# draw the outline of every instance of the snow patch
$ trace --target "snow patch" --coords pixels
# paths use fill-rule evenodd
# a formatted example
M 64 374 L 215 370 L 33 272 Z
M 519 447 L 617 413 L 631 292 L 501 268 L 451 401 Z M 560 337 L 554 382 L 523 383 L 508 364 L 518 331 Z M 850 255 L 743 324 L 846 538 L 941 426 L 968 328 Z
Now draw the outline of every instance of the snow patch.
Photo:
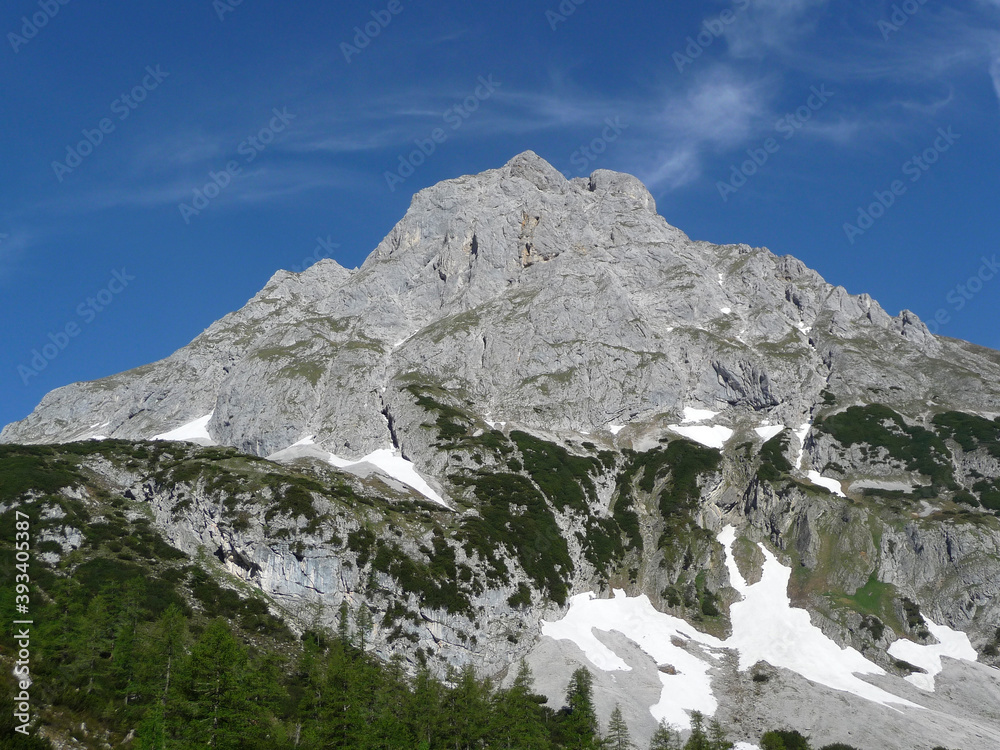
M 614 435 L 618 434 L 626 427 L 623 425 L 609 425 L 608 430 Z
M 151 438 L 153 440 L 176 441 L 187 441 L 191 442 L 200 441 L 208 441 L 214 445 L 215 443 L 208 431 L 207 426 L 213 416 L 214 412 L 210 412 L 209 414 L 194 420 L 168 432 L 156 435 Z
M 942 656 L 974 662 L 978 661 L 978 654 L 972 646 L 966 633 L 954 630 L 944 625 L 937 625 L 924 616 L 924 621 L 928 629 L 940 643 L 929 645 L 922 645 L 906 639 L 897 640 L 887 649 L 890 655 L 926 670 L 926 674 L 916 673 L 909 675 L 904 679 L 919 688 L 932 693 L 935 689 L 935 678 L 942 670 Z
M 796 461 L 793 468 L 797 469 L 801 468 L 802 461 L 804 456 L 805 448 L 805 442 L 812 427 L 812 423 L 811 421 L 804 424 L 797 429 L 794 434 L 799 442 L 799 449 Z
M 732 313 L 732 309 L 728 307 L 725 307 L 721 308 L 721 313 L 725 315 L 729 315 Z
M 684 415 L 682 420 L 682 424 L 697 423 L 710 420 L 717 416 L 720 412 L 716 412 L 711 410 L 688 407 L 684 407 L 683 411 Z
M 784 566 L 762 545 L 758 545 L 765 558 L 761 580 L 750 586 L 739 572 L 732 549 L 737 536 L 734 526 L 726 526 L 717 538 L 724 548 L 731 584 L 743 597 L 729 608 L 733 634 L 725 642 L 699 631 L 685 621 L 655 610 L 647 596 L 627 597 L 624 591 L 615 589 L 613 599 L 598 599 L 592 591 L 571 597 L 569 610 L 563 619 L 555 622 L 542 621 L 542 634 L 558 640 L 568 640 L 577 645 L 596 668 L 605 671 L 632 671 L 628 664 L 595 636 L 595 631 L 619 632 L 652 658 L 656 664 L 672 664 L 677 674 L 658 673 L 662 687 L 660 700 L 649 709 L 654 718 L 683 729 L 691 728 L 688 712 L 697 710 L 710 717 L 717 709 L 710 676 L 719 648 L 738 651 L 740 672 L 762 661 L 796 673 L 808 680 L 889 707 L 923 708 L 860 679 L 858 675 L 886 675 L 885 671 L 852 648 L 842 648 L 811 623 L 809 611 L 792 607 L 787 591 L 792 569 Z M 927 623 L 942 645 L 926 647 L 906 641 L 893 643 L 900 657 L 925 668 L 940 667 L 940 655 L 975 659 L 975 653 L 964 634 Z M 752 743 L 739 743 L 737 748 L 760 750 Z
M 739 670 L 744 671 L 760 661 L 792 671 L 813 682 L 856 695 L 884 706 L 892 704 L 920 708 L 917 705 L 861 680 L 857 674 L 886 675 L 884 671 L 853 648 L 842 648 L 813 625 L 808 610 L 792 607 L 787 592 L 791 569 L 782 565 L 773 554 L 762 545 L 758 545 L 765 558 L 761 581 L 750 586 L 739 572 L 732 550 L 736 537 L 735 527 L 727 526 L 717 537 L 726 549 L 726 562 L 731 584 L 744 598 L 730 607 L 733 634 L 724 644 L 739 651 Z
M 542 622 L 542 634 L 558 640 L 563 639 L 576 643 L 595 667 L 604 671 L 631 671 L 630 666 L 596 637 L 594 631 L 619 632 L 634 642 L 658 664 L 671 664 L 677 672 L 672 675 L 658 672 L 662 687 L 659 701 L 649 708 L 653 718 L 684 729 L 690 728 L 689 711 L 699 711 L 708 716 L 714 715 L 718 705 L 712 690 L 709 671 L 714 664 L 674 644 L 673 639 L 691 641 L 713 649 L 723 646 L 717 638 L 694 631 L 686 621 L 656 611 L 647 596 L 627 597 L 624 591 L 615 589 L 613 599 L 597 599 L 592 591 L 572 597 L 568 614 L 560 622 Z
M 433 490 L 430 486 L 417 472 L 412 462 L 404 458 L 393 448 L 386 448 L 374 451 L 363 458 L 355 461 L 341 458 L 332 453 L 328 454 L 328 462 L 338 468 L 348 468 L 364 464 L 372 465 L 394 479 L 410 487 L 431 500 L 447 508 L 451 509 L 441 496 Z
M 755 431 L 765 442 L 778 435 L 787 428 L 783 425 L 763 425 L 755 428 Z
M 814 470 L 808 470 L 807 475 L 812 483 L 830 490 L 835 494 L 841 497 L 846 497 L 842 490 L 841 483 L 837 480 L 830 478 L 823 477 L 820 473 Z
M 721 450 L 734 433 L 732 429 L 723 426 L 685 425 L 667 425 L 669 429 L 704 446 Z

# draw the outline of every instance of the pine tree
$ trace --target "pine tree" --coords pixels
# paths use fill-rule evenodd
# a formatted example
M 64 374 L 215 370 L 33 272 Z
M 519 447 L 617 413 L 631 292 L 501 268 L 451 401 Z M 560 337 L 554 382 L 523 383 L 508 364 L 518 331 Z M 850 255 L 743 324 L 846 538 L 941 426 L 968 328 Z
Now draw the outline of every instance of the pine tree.
M 489 684 L 477 680 L 473 667 L 467 666 L 458 675 L 450 671 L 447 680 L 452 686 L 445 695 L 443 708 L 445 713 L 450 719 L 446 726 L 444 745 L 449 747 L 462 748 L 480 747 L 487 734 L 489 722 Z
M 588 750 L 599 747 L 598 723 L 593 703 L 593 676 L 584 666 L 573 672 L 567 690 L 567 706 L 563 711 L 561 734 L 564 746 L 576 750 Z
M 337 636 L 345 645 L 350 642 L 349 632 L 350 628 L 350 622 L 349 607 L 346 599 L 343 599 L 339 607 L 338 622 Z
M 679 734 L 662 720 L 661 720 L 657 729 L 654 733 L 650 741 L 649 750 L 682 750 L 682 746 Z
M 632 741 L 627 724 L 624 719 L 620 706 L 616 704 L 611 714 L 604 746 L 608 750 L 633 750 L 635 746 Z
M 444 723 L 442 719 L 443 686 L 433 678 L 426 666 L 417 673 L 409 699 L 408 713 L 412 732 L 417 741 L 418 747 L 430 747 L 439 745 L 438 737 Z
M 711 746 L 704 727 L 704 715 L 697 711 L 693 711 L 691 715 L 691 721 L 692 729 L 691 734 L 684 746 L 684 750 L 711 750 Z
M 713 719 L 709 726 L 708 735 L 709 745 L 712 750 L 731 750 L 735 746 L 728 739 L 725 731 L 721 724 L 718 720 Z
M 548 737 L 543 724 L 543 713 L 541 705 L 545 698 L 532 694 L 533 678 L 527 663 L 522 659 L 513 683 L 507 690 L 500 691 L 495 698 L 490 735 L 493 739 L 492 745 L 499 750 L 543 750 L 549 747 Z
M 185 721 L 181 731 L 187 741 L 218 750 L 242 750 L 264 746 L 267 733 L 266 697 L 269 686 L 261 683 L 259 674 L 252 669 L 246 650 L 234 637 L 227 624 L 221 618 L 209 624 L 192 650 L 185 668 L 184 692 L 186 696 Z
M 184 645 L 187 639 L 187 620 L 177 605 L 171 604 L 164 612 L 156 623 L 146 629 L 138 680 L 149 707 L 137 731 L 138 747 L 151 750 L 166 750 L 168 739 L 168 726 L 177 712 L 175 676 L 178 663 L 184 656 Z

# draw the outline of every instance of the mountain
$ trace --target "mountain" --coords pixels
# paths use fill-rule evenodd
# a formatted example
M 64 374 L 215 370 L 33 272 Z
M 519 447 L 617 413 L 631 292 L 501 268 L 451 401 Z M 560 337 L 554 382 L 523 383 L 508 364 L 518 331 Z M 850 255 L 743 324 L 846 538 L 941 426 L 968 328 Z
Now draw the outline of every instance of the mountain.
M 744 245 L 720 246 L 694 241 L 659 217 L 652 196 L 635 177 L 603 170 L 570 181 L 530 151 L 497 170 L 450 180 L 417 193 L 405 217 L 356 271 L 324 259 L 300 274 L 279 271 L 254 298 L 165 360 L 117 375 L 52 391 L 26 420 L 4 427 L 0 442 L 20 446 L 96 441 L 72 452 L 75 469 L 150 519 L 171 546 L 211 567 L 224 586 L 251 586 L 290 628 L 334 627 L 341 605 L 371 614 L 371 642 L 378 653 L 437 671 L 468 665 L 502 678 L 525 656 L 552 702 L 560 701 L 571 672 L 582 663 L 593 671 L 602 721 L 619 701 L 636 737 L 648 738 L 660 717 L 686 729 L 691 709 L 723 718 L 747 741 L 778 724 L 862 748 L 1000 745 L 1000 518 L 1000 353 L 935 335 L 910 311 L 891 316 L 870 297 L 830 285 L 798 260 Z M 72 573 L 88 545 L 67 543 L 87 530 L 62 526 L 50 563 Z M 103 507 L 95 491 L 70 480 L 58 491 Z M 4 504 L 47 502 L 26 484 Z M 194 443 L 179 453 L 163 452 L 171 440 Z

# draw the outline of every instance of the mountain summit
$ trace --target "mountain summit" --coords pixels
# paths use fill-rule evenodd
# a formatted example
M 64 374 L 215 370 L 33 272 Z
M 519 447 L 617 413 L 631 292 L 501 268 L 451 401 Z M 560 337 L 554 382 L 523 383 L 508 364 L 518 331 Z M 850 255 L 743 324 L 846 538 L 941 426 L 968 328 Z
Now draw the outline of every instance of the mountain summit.
M 206 433 L 216 442 L 266 456 L 310 435 L 335 452 L 353 458 L 393 445 L 406 451 L 407 433 L 393 435 L 387 419 L 411 400 L 405 387 L 416 375 L 462 398 L 478 415 L 531 427 L 589 431 L 618 423 L 648 423 L 678 416 L 686 405 L 721 411 L 732 420 L 769 418 L 787 424 L 805 423 L 824 390 L 847 399 L 883 394 L 879 400 L 922 413 L 932 404 L 987 411 L 1000 394 L 1000 356 L 972 345 L 934 337 L 912 312 L 890 317 L 872 298 L 831 286 L 797 260 L 743 245 L 721 246 L 691 240 L 657 214 L 653 198 L 636 177 L 603 170 L 569 181 L 534 152 L 524 152 L 497 170 L 443 182 L 416 194 L 406 215 L 358 269 L 350 271 L 327 259 L 299 274 L 278 272 L 252 300 L 167 359 L 109 378 L 56 390 L 26 419 L 3 430 L 5 442 L 59 442 L 101 435 L 142 440 L 210 415 Z

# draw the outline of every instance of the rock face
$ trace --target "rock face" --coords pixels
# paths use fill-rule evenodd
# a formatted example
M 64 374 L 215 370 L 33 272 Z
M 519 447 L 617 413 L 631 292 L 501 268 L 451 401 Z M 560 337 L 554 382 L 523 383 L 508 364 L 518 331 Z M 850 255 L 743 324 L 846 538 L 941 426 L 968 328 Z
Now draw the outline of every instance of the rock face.
M 197 440 L 236 448 L 249 463 L 242 475 L 219 478 L 220 456 L 192 451 L 182 480 L 160 468 L 122 470 L 111 457 L 90 467 L 110 487 L 147 506 L 167 539 L 189 555 L 214 554 L 228 575 L 257 587 L 293 622 L 332 625 L 341 601 L 375 614 L 372 642 L 380 652 L 441 669 L 466 664 L 500 675 L 534 644 L 536 665 L 559 656 L 542 686 L 556 702 L 575 663 L 593 665 L 574 647 L 539 638 L 542 621 L 560 619 L 571 594 L 620 588 L 721 638 L 730 626 L 728 608 L 739 600 L 716 535 L 729 524 L 739 531 L 736 561 L 749 585 L 761 577 L 762 542 L 792 569 L 787 594 L 830 639 L 855 648 L 899 683 L 906 672 L 886 651 L 898 637 L 932 645 L 924 618 L 966 633 L 982 658 L 975 679 L 991 686 L 1000 634 L 1000 395 L 1000 353 L 934 335 L 908 310 L 893 318 L 869 297 L 831 286 L 800 262 L 762 249 L 694 242 L 658 215 L 652 195 L 632 176 L 605 171 L 570 181 L 529 151 L 499 169 L 444 182 L 417 194 L 407 214 L 358 270 L 324 260 L 299 275 L 279 271 L 251 301 L 165 360 L 102 380 L 50 392 L 29 417 L 2 430 L 0 443 L 65 443 L 99 435 L 139 442 L 212 415 Z M 729 654 L 716 672 L 722 713 L 739 717 L 749 703 L 761 708 L 747 723 L 793 715 L 788 702 L 765 697 Z M 627 652 L 637 683 L 601 677 L 609 695 L 652 696 L 662 675 L 677 676 L 620 634 L 600 635 Z M 848 739 L 824 706 L 840 705 L 844 694 L 824 688 L 811 699 L 802 676 L 774 669 L 774 677 L 832 741 Z M 435 505 L 378 469 L 371 453 L 389 448 L 410 462 L 445 505 Z M 978 734 L 947 733 L 940 739 L 1000 736 L 1000 718 L 976 714 Z M 888 724 L 863 739 L 880 747 L 895 730 Z M 65 550 L 75 544 L 71 529 L 57 538 Z M 947 716 L 947 698 L 937 695 L 933 709 Z M 643 708 L 641 734 L 653 731 L 649 712 Z M 249 460 L 269 456 L 286 466 Z
M 590 431 L 612 423 L 649 420 L 693 404 L 737 414 L 756 413 L 788 425 L 804 423 L 825 388 L 844 400 L 875 400 L 913 412 L 941 405 L 968 411 L 989 411 L 1000 393 L 1000 359 L 994 352 L 933 336 L 911 312 L 891 318 L 873 299 L 831 286 L 797 260 L 744 246 L 719 246 L 692 241 L 657 215 L 653 198 L 634 177 L 600 170 L 587 179 L 568 180 L 530 151 L 497 170 L 441 183 L 416 195 L 407 214 L 357 271 L 347 271 L 328 259 L 297 275 L 281 271 L 241 310 L 226 317 L 166 360 L 100 381 L 69 386 L 50 393 L 30 417 L 3 430 L 0 440 L 21 443 L 65 441 L 87 436 L 90 424 L 109 437 L 146 438 L 214 412 L 208 431 L 217 442 L 266 456 L 310 434 L 336 454 L 356 458 L 397 441 L 405 452 L 429 460 L 405 428 L 392 436 L 382 413 L 392 414 L 410 400 L 402 389 L 414 375 L 458 395 L 483 417 L 538 427 Z

